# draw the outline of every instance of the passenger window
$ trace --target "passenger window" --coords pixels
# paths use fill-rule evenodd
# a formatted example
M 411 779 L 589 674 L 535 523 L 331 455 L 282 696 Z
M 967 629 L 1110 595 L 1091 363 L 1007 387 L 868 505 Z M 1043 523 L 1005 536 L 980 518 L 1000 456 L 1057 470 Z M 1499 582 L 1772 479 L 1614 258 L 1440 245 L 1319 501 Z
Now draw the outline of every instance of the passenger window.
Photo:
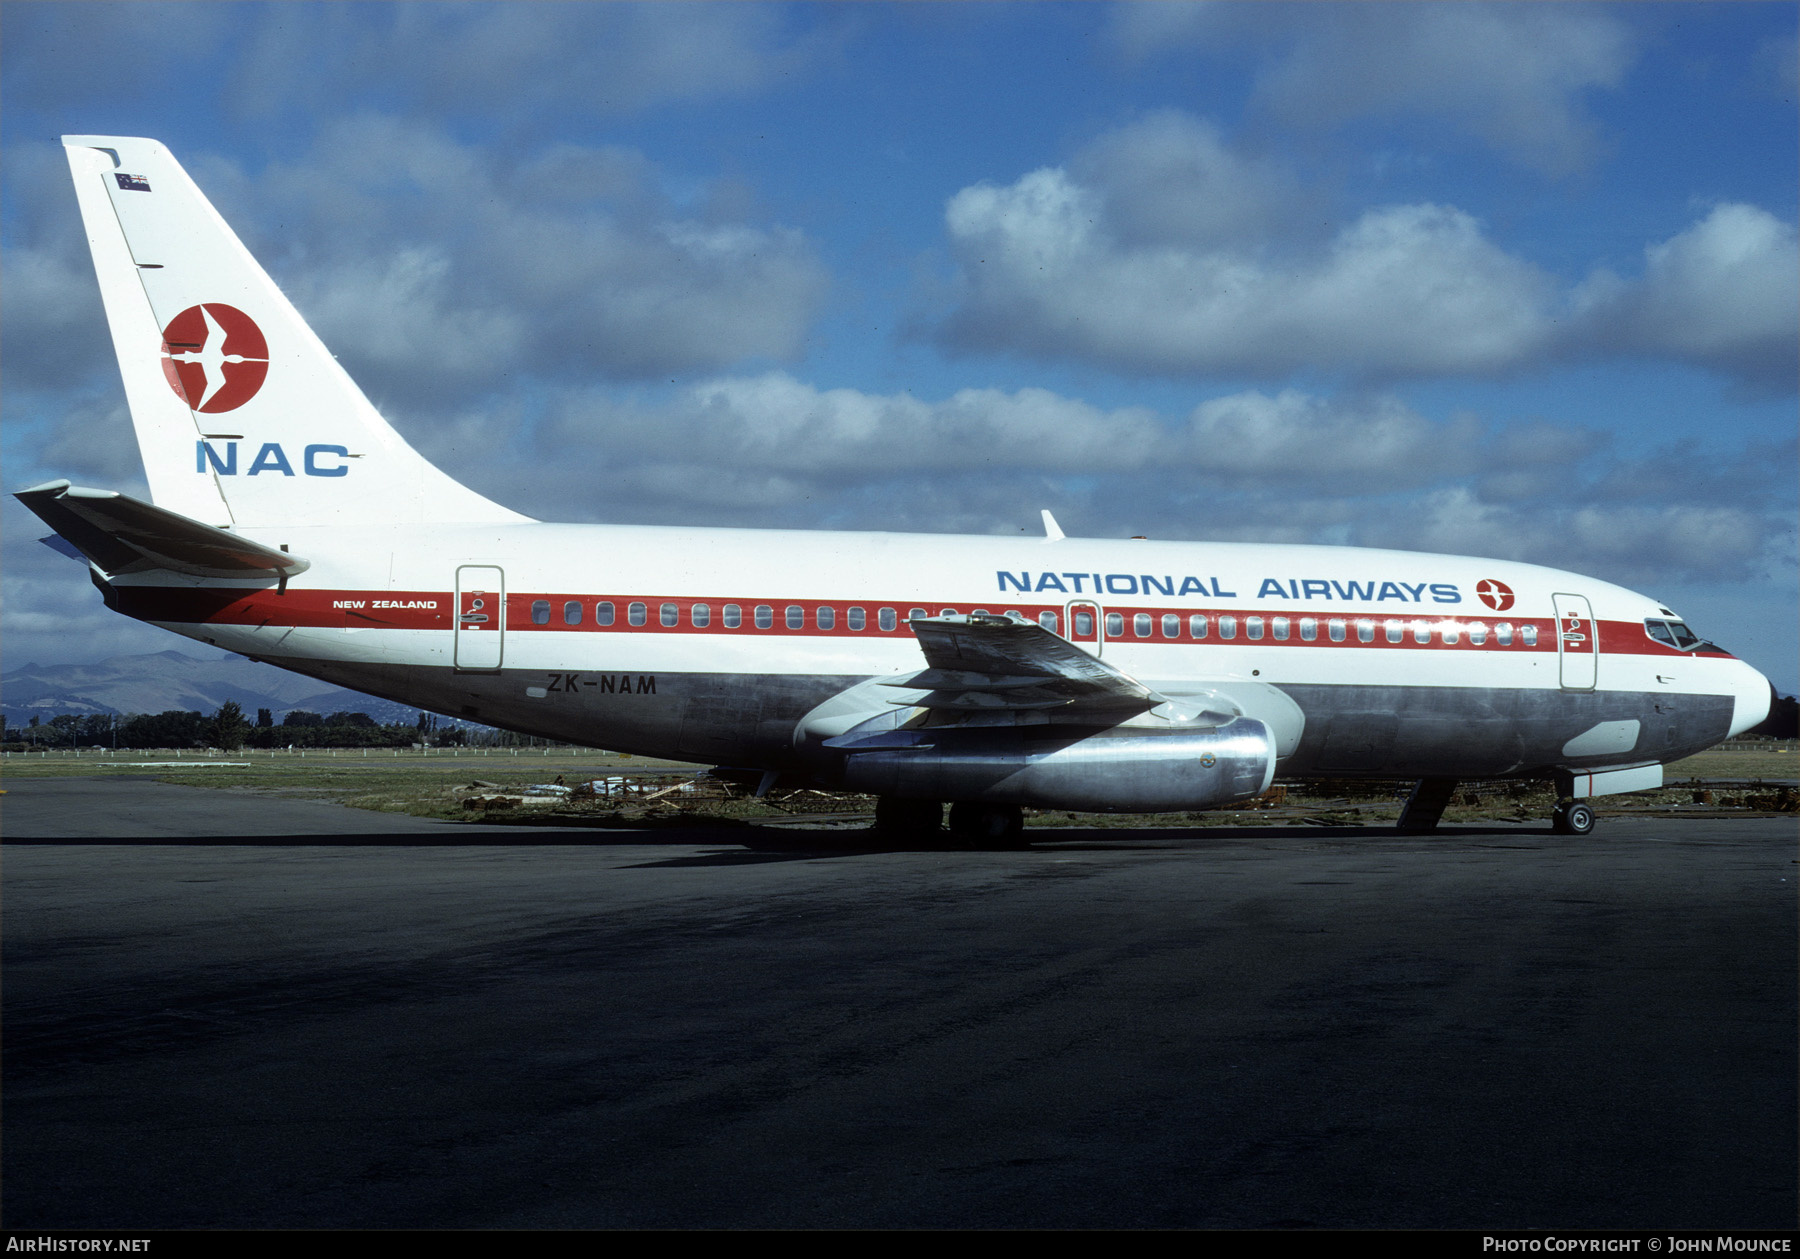
M 767 629 L 773 626 L 773 613 L 771 605 L 756 605 L 753 612 L 754 626 L 759 629 Z
M 1454 645 L 1460 641 L 1461 633 L 1461 626 L 1453 621 L 1446 621 L 1439 624 L 1442 640 L 1445 644 Z
M 1260 641 L 1264 634 L 1264 619 L 1260 616 L 1251 616 L 1246 618 L 1247 638 L 1254 641 Z
M 820 605 L 816 611 L 815 618 L 818 629 L 828 631 L 835 628 L 835 609 L 829 606 Z
M 661 625 L 665 627 L 674 627 L 678 625 L 679 619 L 679 609 L 677 604 L 672 602 L 666 602 L 660 605 L 659 616 Z
M 563 621 L 566 625 L 577 626 L 581 624 L 583 619 L 583 607 L 579 601 L 565 601 L 563 608 Z
M 1398 643 L 1402 641 L 1404 636 L 1404 624 L 1397 620 L 1388 620 L 1385 624 L 1385 638 L 1388 643 Z
M 1163 637 L 1171 639 L 1179 638 L 1181 633 L 1180 618 L 1178 614 L 1164 614 L 1162 618 L 1162 633 Z
M 1511 646 L 1513 639 L 1513 626 L 1509 623 L 1498 623 L 1495 628 L 1495 637 L 1498 646 Z
M 979 608 L 972 609 L 971 615 L 979 616 L 990 615 L 989 611 L 987 609 Z
M 1189 634 L 1196 639 L 1205 639 L 1208 634 L 1208 618 L 1201 614 L 1192 614 L 1189 619 Z
M 1359 641 L 1370 644 L 1375 638 L 1375 626 L 1372 620 L 1360 619 L 1357 623 L 1357 632 Z
M 1317 618 L 1305 617 L 1300 619 L 1299 625 L 1300 635 L 1303 641 L 1316 641 L 1318 625 Z
M 863 631 L 866 625 L 865 610 L 859 606 L 853 606 L 847 610 L 847 626 L 852 631 Z
M 1105 620 L 1106 635 L 1110 638 L 1118 638 L 1123 636 L 1123 613 L 1106 613 Z
M 919 607 L 914 607 L 909 610 L 909 619 L 918 619 L 927 617 L 929 614 L 925 608 Z
M 695 603 L 691 609 L 691 622 L 695 628 L 706 628 L 710 623 L 710 608 L 708 604 L 702 603 Z
M 1414 622 L 1413 631 L 1414 641 L 1419 644 L 1429 644 L 1432 636 L 1431 627 L 1427 622 Z
M 533 623 L 539 625 L 548 625 L 550 617 L 550 602 L 546 600 L 534 600 L 531 606 L 531 618 Z
M 596 604 L 595 612 L 596 624 L 600 626 L 610 626 L 614 623 L 615 615 L 614 603 L 607 601 L 603 601 Z
M 1520 626 L 1520 636 L 1524 646 L 1535 646 L 1537 642 L 1537 627 L 1534 623 Z
M 804 610 L 800 605 L 788 605 L 785 609 L 785 624 L 788 629 L 803 629 L 805 619 Z
M 1147 613 L 1134 614 L 1133 623 L 1135 636 L 1141 638 L 1151 637 L 1152 631 L 1152 616 Z
M 1073 615 L 1075 627 L 1074 633 L 1080 637 L 1091 636 L 1094 632 L 1094 623 L 1092 614 L 1087 611 L 1076 611 Z
M 896 629 L 898 619 L 896 609 L 889 607 L 884 607 L 879 610 L 878 619 L 879 628 L 883 631 L 892 631 Z
M 956 608 L 943 608 L 940 612 L 940 616 L 952 616 L 959 615 Z
M 1235 616 L 1228 614 L 1223 614 L 1218 617 L 1219 634 L 1222 639 L 1229 640 L 1236 639 L 1237 624 Z
M 1473 646 L 1483 646 L 1487 636 L 1487 628 L 1484 622 L 1473 622 L 1468 627 L 1469 639 Z
M 1058 614 L 1053 611 L 1046 611 L 1039 614 L 1038 623 L 1044 628 L 1054 633 L 1058 631 Z
M 728 603 L 722 608 L 723 626 L 729 629 L 735 629 L 740 627 L 742 622 L 741 607 L 733 603 Z
M 633 626 L 642 626 L 646 623 L 647 610 L 646 605 L 641 602 L 631 602 L 628 607 L 628 623 Z
M 1278 641 L 1286 641 L 1289 637 L 1290 628 L 1289 617 L 1274 617 L 1271 623 L 1273 638 Z
M 1331 618 L 1328 622 L 1328 632 L 1330 640 L 1334 642 L 1345 642 L 1347 635 L 1347 624 L 1342 618 Z

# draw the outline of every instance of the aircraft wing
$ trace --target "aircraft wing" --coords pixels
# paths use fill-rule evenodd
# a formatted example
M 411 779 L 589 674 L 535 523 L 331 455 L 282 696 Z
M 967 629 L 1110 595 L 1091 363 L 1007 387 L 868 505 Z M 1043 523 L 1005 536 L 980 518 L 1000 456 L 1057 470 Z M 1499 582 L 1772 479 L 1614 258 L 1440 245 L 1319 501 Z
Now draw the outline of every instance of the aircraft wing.
M 1165 702 L 1165 697 L 1123 672 L 1038 624 L 1000 616 L 973 615 L 917 618 L 910 621 L 929 666 L 921 672 L 885 680 L 882 686 L 929 691 L 925 697 L 911 701 L 917 707 L 954 710 L 1096 709 L 1116 713 L 1143 712 Z
M 74 487 L 65 479 L 36 486 L 14 495 L 78 552 L 107 575 L 162 570 L 204 577 L 240 577 L 273 573 L 283 580 L 309 568 L 306 560 L 168 510 L 113 491 Z

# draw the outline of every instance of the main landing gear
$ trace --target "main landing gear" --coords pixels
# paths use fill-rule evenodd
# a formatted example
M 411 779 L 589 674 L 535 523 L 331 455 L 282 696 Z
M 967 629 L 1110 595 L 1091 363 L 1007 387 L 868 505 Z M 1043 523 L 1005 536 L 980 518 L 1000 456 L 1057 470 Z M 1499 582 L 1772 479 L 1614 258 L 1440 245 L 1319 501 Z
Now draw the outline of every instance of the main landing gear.
M 1558 803 L 1552 814 L 1552 828 L 1555 833 L 1583 836 L 1592 832 L 1596 822 L 1596 816 L 1591 805 L 1582 800 L 1566 800 Z
M 1023 847 L 1023 811 L 1018 805 L 960 802 L 950 805 L 948 831 L 958 846 L 968 848 Z M 882 796 L 877 801 L 875 823 L 877 832 L 890 838 L 917 841 L 940 837 L 944 810 L 943 803 Z
M 1003 846 L 1008 847 L 1021 846 L 1023 842 L 1023 815 L 1021 807 L 1016 805 L 963 802 L 950 805 L 949 828 L 952 836 L 965 846 L 974 847 Z

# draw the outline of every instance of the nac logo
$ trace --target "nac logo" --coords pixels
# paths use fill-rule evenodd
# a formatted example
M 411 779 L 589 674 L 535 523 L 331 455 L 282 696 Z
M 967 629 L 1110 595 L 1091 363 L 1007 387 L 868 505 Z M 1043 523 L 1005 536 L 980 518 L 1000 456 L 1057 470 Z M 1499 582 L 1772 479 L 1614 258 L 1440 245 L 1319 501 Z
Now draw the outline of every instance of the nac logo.
M 207 303 L 188 308 L 171 320 L 163 330 L 162 363 L 165 376 L 175 393 L 194 411 L 208 413 L 228 412 L 246 404 L 261 388 L 267 375 L 269 355 L 266 340 L 258 325 L 244 312 L 224 303 Z
M 1494 611 L 1505 612 L 1513 607 L 1515 600 L 1514 593 L 1510 587 L 1499 581 L 1491 579 L 1484 579 L 1476 585 L 1476 594 L 1484 604 Z
M 316 477 L 340 477 L 348 475 L 349 464 L 337 461 L 355 458 L 345 446 L 328 444 L 305 445 L 300 461 L 304 475 Z M 225 476 L 239 476 L 238 441 L 225 440 L 223 453 L 211 441 L 199 440 L 196 444 L 196 472 L 205 474 L 210 466 L 214 473 Z M 273 473 L 289 477 L 296 475 L 294 465 L 279 442 L 267 442 L 262 444 L 244 475 L 251 476 Z

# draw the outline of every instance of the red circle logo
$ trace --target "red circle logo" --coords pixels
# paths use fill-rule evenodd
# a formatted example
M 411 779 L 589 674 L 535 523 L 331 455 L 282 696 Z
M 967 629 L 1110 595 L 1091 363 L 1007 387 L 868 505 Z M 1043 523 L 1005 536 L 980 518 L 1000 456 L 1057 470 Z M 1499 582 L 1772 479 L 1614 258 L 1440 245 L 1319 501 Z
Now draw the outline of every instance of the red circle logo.
M 175 393 L 194 411 L 210 413 L 232 411 L 249 401 L 260 389 L 266 377 L 269 357 L 266 340 L 257 324 L 241 310 L 223 303 L 207 303 L 188 308 L 171 320 L 163 330 L 162 361 L 164 373 Z
M 1508 610 L 1514 605 L 1515 599 L 1514 593 L 1510 587 L 1498 580 L 1487 579 L 1478 583 L 1476 590 L 1477 595 L 1486 606 L 1495 611 L 1503 612 Z

